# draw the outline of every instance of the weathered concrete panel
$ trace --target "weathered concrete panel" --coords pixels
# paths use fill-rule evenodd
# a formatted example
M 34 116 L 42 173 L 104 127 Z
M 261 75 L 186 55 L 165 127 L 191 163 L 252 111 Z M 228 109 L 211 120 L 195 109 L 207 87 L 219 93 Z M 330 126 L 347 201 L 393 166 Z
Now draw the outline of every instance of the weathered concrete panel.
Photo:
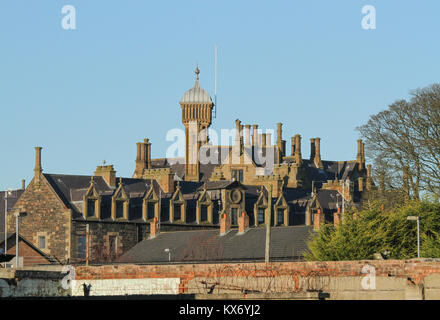
M 93 280 L 76 280 L 72 287 L 72 296 L 84 296 L 84 288 L 83 284 L 90 285 L 90 296 L 133 295 L 167 294 L 178 294 L 179 292 L 180 278 L 153 278 L 151 279 L 115 279 Z

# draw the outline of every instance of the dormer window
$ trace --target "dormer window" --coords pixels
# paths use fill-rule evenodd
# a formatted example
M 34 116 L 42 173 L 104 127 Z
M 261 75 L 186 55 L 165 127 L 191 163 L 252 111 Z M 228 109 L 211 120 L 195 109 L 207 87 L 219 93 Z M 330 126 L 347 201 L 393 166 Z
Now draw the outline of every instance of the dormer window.
M 170 216 L 169 218 L 170 222 L 186 222 L 186 202 L 183 197 L 183 195 L 180 189 L 180 183 L 178 182 L 176 190 L 172 197 L 170 201 Z
M 210 196 L 209 192 L 205 188 L 201 194 L 197 201 L 196 220 L 197 223 L 212 223 L 213 221 L 213 203 Z
M 129 206 L 129 198 L 125 191 L 122 183 L 122 179 L 119 180 L 119 185 L 112 199 L 112 218 L 115 220 L 128 220 Z
M 143 200 L 143 220 L 148 221 L 149 221 L 155 218 L 159 218 L 159 200 L 157 195 L 152 186 L 146 195 Z
M 83 212 L 84 218 L 88 219 L 92 219 L 94 218 L 98 219 L 100 218 L 100 214 L 101 198 L 96 189 L 94 181 L 92 176 L 91 182 L 89 188 L 86 192 L 83 197 Z
M 243 181 L 243 170 L 241 169 L 233 169 L 232 172 L 232 179 L 236 181 L 238 181 L 242 183 Z

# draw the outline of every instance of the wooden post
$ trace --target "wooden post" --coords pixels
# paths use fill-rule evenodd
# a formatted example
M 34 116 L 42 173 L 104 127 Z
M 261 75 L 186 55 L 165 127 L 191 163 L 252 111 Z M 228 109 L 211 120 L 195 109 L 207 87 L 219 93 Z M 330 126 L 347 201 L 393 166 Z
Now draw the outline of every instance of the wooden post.
M 90 264 L 89 263 L 89 224 L 86 224 L 86 265 Z
M 265 253 L 265 262 L 267 263 L 269 262 L 270 252 L 270 242 L 271 224 L 272 204 L 272 185 L 270 185 L 269 188 L 268 202 L 268 206 L 266 224 L 266 234 Z

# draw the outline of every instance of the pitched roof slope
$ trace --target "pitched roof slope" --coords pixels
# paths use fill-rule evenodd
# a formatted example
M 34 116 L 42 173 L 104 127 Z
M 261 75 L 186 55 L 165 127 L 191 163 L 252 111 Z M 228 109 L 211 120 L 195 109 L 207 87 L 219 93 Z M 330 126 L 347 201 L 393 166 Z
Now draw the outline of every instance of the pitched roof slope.
M 171 257 L 171 262 L 246 261 L 260 261 L 265 259 L 265 228 L 251 228 L 243 234 L 238 234 L 238 229 L 233 229 L 222 237 L 217 230 L 166 232 L 158 234 L 155 238 L 142 241 L 119 258 L 117 262 L 128 263 L 168 263 L 168 254 L 164 249 L 169 249 Z M 270 257 L 272 261 L 301 259 L 307 248 L 307 243 L 313 231 L 313 227 L 305 226 L 295 226 L 291 227 L 271 227 L 271 236 Z

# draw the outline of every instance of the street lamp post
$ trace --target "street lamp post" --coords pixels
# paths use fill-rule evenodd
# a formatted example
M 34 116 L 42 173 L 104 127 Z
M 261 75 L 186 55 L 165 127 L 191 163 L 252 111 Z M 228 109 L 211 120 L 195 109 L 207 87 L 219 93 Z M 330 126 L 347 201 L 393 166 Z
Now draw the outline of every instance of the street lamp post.
M 8 203 L 8 199 L 11 194 L 11 190 L 9 188 L 6 192 L 5 190 L 5 198 L 4 196 L 5 203 L 5 207 L 4 226 L 4 254 L 8 253 L 7 252 L 7 221 Z M 4 266 L 6 269 L 6 263 L 5 261 Z
M 25 213 L 24 212 L 20 212 L 20 210 L 18 210 L 14 212 L 14 215 L 16 219 L 16 253 L 15 260 L 16 258 L 16 263 L 15 267 L 18 268 L 19 264 L 19 226 L 19 218 L 25 215 Z
M 417 244 L 418 258 L 420 258 L 420 217 L 418 216 L 408 216 L 407 219 L 409 221 L 416 221 L 417 223 Z
M 168 253 L 169 263 L 171 260 L 171 255 L 170 250 L 171 249 L 167 248 L 163 250 L 165 251 L 164 252 Z

